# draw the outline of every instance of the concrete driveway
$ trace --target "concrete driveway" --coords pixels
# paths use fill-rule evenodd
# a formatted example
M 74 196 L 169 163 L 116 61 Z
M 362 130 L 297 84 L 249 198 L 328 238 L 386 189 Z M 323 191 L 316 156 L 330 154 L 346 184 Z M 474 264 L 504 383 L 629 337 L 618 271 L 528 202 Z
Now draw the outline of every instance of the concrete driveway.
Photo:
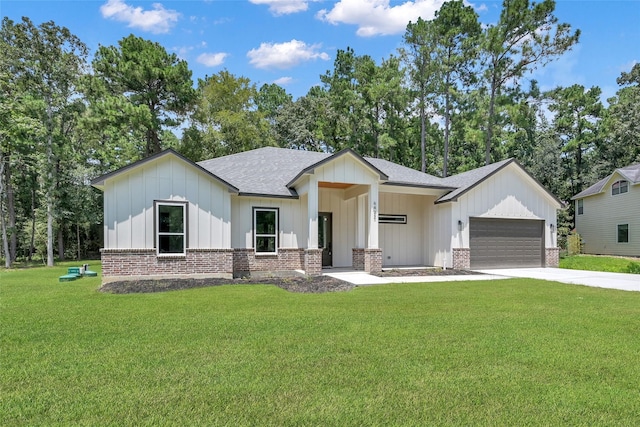
M 640 291 L 640 275 L 634 274 L 599 272 L 553 268 L 518 268 L 516 269 L 499 269 L 477 270 L 480 272 L 493 275 L 518 278 L 530 278 L 554 281 L 564 283 L 630 291 Z

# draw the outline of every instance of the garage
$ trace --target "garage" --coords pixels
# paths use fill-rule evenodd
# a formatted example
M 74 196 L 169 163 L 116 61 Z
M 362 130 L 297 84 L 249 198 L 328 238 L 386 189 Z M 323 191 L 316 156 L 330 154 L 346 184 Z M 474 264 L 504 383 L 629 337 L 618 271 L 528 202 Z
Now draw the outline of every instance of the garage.
M 544 220 L 477 218 L 470 218 L 470 264 L 472 269 L 530 267 L 539 267 L 544 266 Z

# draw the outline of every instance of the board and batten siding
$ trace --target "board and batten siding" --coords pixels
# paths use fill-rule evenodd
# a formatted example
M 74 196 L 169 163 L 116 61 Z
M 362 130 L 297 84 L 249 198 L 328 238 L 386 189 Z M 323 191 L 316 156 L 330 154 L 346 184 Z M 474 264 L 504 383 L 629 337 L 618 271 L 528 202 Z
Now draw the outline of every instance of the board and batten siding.
M 575 215 L 576 221 L 576 229 L 582 238 L 584 245 L 584 253 L 590 254 L 640 256 L 640 185 L 629 184 L 628 192 L 612 196 L 611 187 L 614 182 L 625 178 L 616 173 L 607 183 L 602 193 L 583 198 L 583 215 Z M 617 228 L 618 224 L 629 224 L 629 243 L 617 243 Z
M 452 203 L 438 204 L 433 204 L 435 197 L 428 203 L 425 218 L 426 223 L 425 230 L 426 230 L 425 237 L 426 252 L 425 257 L 427 265 L 451 268 L 453 264 L 452 262 L 451 241 L 453 233 L 457 233 L 452 222 Z
M 357 215 L 357 198 L 352 198 L 348 200 L 344 200 L 344 190 L 337 189 L 319 188 L 319 212 L 327 212 L 332 214 L 332 219 L 333 233 L 332 237 L 333 267 L 352 267 L 352 250 L 356 245 Z
M 382 252 L 382 263 L 384 267 L 391 266 L 424 265 L 425 261 L 425 237 L 426 215 L 428 200 L 432 205 L 434 197 L 430 196 L 386 193 L 380 193 L 379 199 L 380 203 L 379 214 L 407 215 L 407 224 L 391 224 L 379 223 L 379 241 Z
M 295 199 L 237 196 L 231 196 L 232 232 L 232 248 L 253 248 L 253 208 L 277 208 L 279 225 L 278 236 L 278 248 L 306 248 L 308 226 L 307 222 L 307 202 L 306 197 Z
M 452 209 L 452 231 L 451 244 L 453 248 L 469 248 L 469 217 L 515 219 L 533 219 L 545 221 L 544 235 L 546 248 L 555 248 L 557 243 L 556 236 L 556 224 L 558 203 L 554 200 L 544 190 L 533 184 L 531 178 L 515 164 L 510 164 L 469 191 L 458 198 L 457 202 L 451 203 Z M 463 231 L 458 231 L 457 224 L 459 220 L 463 222 Z
M 105 238 L 104 247 L 108 249 L 150 249 L 154 247 L 154 201 L 158 200 L 165 201 L 188 202 L 188 236 L 189 248 L 208 249 L 219 249 L 230 248 L 231 240 L 231 230 L 230 225 L 231 213 L 230 196 L 227 188 L 204 173 L 175 158 L 160 158 L 113 178 L 105 183 L 104 194 L 105 194 L 104 219 Z
M 366 185 L 378 183 L 379 175 L 372 169 L 350 154 L 345 154 L 330 161 L 316 168 L 313 173 L 316 177 L 318 182 L 346 183 L 353 184 L 362 184 Z

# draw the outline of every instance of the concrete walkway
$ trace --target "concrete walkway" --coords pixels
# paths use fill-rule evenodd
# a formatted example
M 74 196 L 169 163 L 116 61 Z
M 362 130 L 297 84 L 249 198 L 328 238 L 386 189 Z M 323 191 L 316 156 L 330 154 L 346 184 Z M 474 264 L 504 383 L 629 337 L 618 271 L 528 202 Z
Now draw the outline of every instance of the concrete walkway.
M 397 283 L 415 283 L 461 281 L 494 280 L 512 278 L 529 278 L 553 281 L 570 284 L 630 291 L 640 291 L 640 275 L 633 274 L 598 272 L 552 268 L 520 268 L 516 269 L 501 269 L 479 270 L 480 275 L 450 275 L 387 277 L 377 277 L 364 272 L 356 271 L 337 271 L 333 272 L 327 271 L 323 272 L 324 275 L 332 277 L 360 286 Z
M 487 274 L 501 276 L 505 278 L 530 278 L 561 282 L 563 283 L 629 291 L 640 291 L 640 275 L 636 274 L 614 273 L 564 269 L 554 268 L 519 268 L 517 269 L 499 269 L 479 270 L 479 272 Z
M 342 272 L 324 272 L 323 275 L 335 278 L 360 286 L 397 283 L 417 283 L 434 282 L 457 281 L 495 280 L 502 279 L 508 278 L 500 275 L 488 274 L 464 275 L 448 275 L 420 276 L 388 277 L 382 277 L 374 276 L 364 272 L 356 271 L 344 271 Z

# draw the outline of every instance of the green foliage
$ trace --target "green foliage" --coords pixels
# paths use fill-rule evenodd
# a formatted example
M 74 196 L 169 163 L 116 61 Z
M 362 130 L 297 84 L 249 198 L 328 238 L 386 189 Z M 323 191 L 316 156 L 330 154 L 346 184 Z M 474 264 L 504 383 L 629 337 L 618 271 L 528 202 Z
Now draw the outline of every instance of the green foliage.
M 634 274 L 640 274 L 640 263 L 638 262 L 630 262 L 627 267 L 625 272 L 627 273 Z
M 577 232 L 573 231 L 567 237 L 567 252 L 569 256 L 581 254 L 583 249 L 583 244 L 581 236 Z
M 234 285 L 155 294 L 113 295 L 96 292 L 100 278 L 86 278 L 59 284 L 56 278 L 77 262 L 54 268 L 0 271 L 2 306 L 0 313 L 0 382 L 2 389 L 0 416 L 1 425 L 316 425 L 339 426 L 386 425 L 507 425 L 566 424 L 569 418 L 574 425 L 634 425 L 640 406 L 635 392 L 640 368 L 634 361 L 640 350 L 637 335 L 640 319 L 640 294 L 521 279 L 495 281 L 393 285 L 358 288 L 351 292 L 322 294 L 295 294 L 265 285 Z M 91 271 L 100 269 L 90 261 Z
M 575 255 L 573 256 L 565 257 L 560 262 L 560 268 L 572 269 L 576 270 L 599 271 L 608 272 L 629 273 L 628 269 L 630 264 L 630 259 L 621 257 L 598 256 L 592 255 Z

